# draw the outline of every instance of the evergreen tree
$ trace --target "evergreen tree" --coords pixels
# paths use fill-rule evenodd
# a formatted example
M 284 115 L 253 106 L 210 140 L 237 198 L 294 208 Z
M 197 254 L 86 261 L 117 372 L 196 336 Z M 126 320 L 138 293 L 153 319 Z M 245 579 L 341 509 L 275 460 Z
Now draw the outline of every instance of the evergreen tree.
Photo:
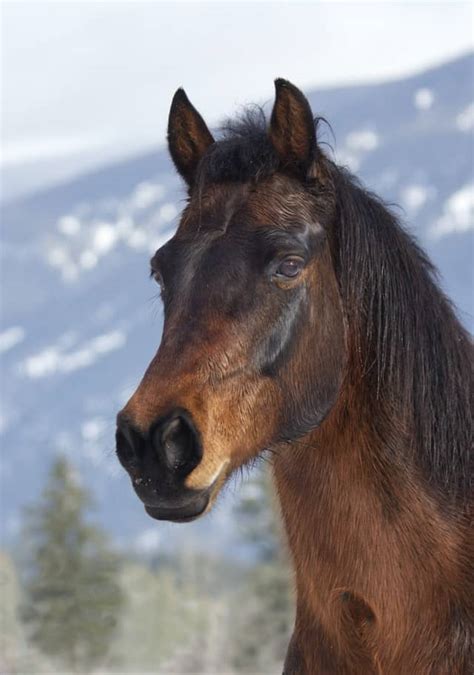
M 45 654 L 54 659 L 70 672 L 85 672 L 104 660 L 115 629 L 122 605 L 122 594 L 118 581 L 119 561 L 110 548 L 105 534 L 100 529 L 89 524 L 86 519 L 86 513 L 91 504 L 90 496 L 78 483 L 66 458 L 59 458 L 53 463 L 47 484 L 39 502 L 27 510 L 25 536 L 30 551 L 29 562 L 25 581 L 26 595 L 22 616 L 29 630 L 31 641 Z
M 265 673 L 276 672 L 282 664 L 290 636 L 294 620 L 290 567 L 282 530 L 279 512 L 269 471 L 265 470 L 258 472 L 244 490 L 241 502 L 238 509 L 238 517 L 244 541 L 251 545 L 257 558 L 255 566 L 249 571 L 244 588 L 240 590 L 234 604 L 233 619 L 233 665 L 238 672 Z
M 251 479 L 243 487 L 236 511 L 238 525 L 244 542 L 250 544 L 259 562 L 265 562 L 286 561 L 286 554 L 283 531 L 279 510 L 268 464 L 263 464 L 254 472 Z

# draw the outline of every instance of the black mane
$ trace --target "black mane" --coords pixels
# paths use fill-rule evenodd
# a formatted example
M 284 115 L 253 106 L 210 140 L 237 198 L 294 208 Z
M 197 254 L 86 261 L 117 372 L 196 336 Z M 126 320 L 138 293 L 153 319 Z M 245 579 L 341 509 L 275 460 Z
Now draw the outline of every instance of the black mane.
M 413 433 L 412 450 L 430 484 L 455 498 L 467 497 L 472 488 L 472 346 L 470 337 L 458 320 L 449 301 L 439 288 L 436 270 L 414 239 L 404 230 L 395 216 L 379 198 L 364 190 L 354 178 L 344 170 L 334 167 L 333 175 L 337 210 L 335 221 L 336 268 L 349 324 L 354 330 L 353 352 L 364 375 L 367 392 L 378 409 L 384 411 L 386 419 L 374 421 L 377 426 L 393 427 L 390 444 L 396 451 L 405 424 L 407 437 Z
M 199 168 L 198 181 L 201 185 L 205 183 L 217 183 L 227 181 L 236 181 L 243 182 L 263 178 L 270 175 L 278 169 L 278 160 L 275 152 L 269 141 L 267 134 L 267 121 L 263 109 L 257 106 L 253 106 L 246 109 L 239 118 L 226 120 L 220 128 L 220 137 L 219 142 L 212 145 L 201 161 Z
M 381 435 L 387 448 L 397 453 L 401 440 L 411 439 L 411 451 L 429 484 L 454 500 L 467 496 L 472 488 L 471 419 L 472 391 L 472 348 L 470 338 L 456 317 L 451 305 L 438 286 L 434 267 L 412 237 L 404 230 L 395 216 L 379 198 L 365 190 L 351 174 L 323 157 L 330 181 L 335 216 L 331 235 L 336 272 L 352 338 L 353 365 L 362 373 L 366 393 L 372 402 L 375 414 L 374 427 L 385 431 Z M 201 161 L 197 181 L 200 185 L 213 182 L 258 180 L 278 171 L 278 160 L 267 135 L 267 121 L 261 108 L 251 107 L 237 120 L 226 122 L 221 129 L 221 139 L 211 147 Z

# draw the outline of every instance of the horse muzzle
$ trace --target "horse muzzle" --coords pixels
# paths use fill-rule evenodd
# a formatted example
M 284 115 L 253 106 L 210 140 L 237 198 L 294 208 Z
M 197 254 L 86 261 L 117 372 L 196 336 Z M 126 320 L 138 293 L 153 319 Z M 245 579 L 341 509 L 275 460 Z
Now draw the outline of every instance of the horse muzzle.
M 185 484 L 186 477 L 200 464 L 203 455 L 200 435 L 189 413 L 185 409 L 178 408 L 156 420 L 146 433 L 136 429 L 124 413 L 119 413 L 117 420 L 116 449 L 119 460 L 129 475 L 136 494 L 144 504 L 146 512 L 155 519 L 179 522 L 187 522 L 200 516 L 207 510 L 213 491 L 213 484 L 201 490 L 187 488 Z

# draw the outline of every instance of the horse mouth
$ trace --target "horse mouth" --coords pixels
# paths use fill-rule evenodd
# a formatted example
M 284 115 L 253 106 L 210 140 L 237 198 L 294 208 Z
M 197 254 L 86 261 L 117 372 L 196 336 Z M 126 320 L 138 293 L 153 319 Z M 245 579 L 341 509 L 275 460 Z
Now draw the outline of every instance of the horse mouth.
M 183 506 L 175 507 L 171 507 L 153 506 L 145 504 L 145 512 L 151 517 L 157 520 L 164 520 L 179 523 L 190 522 L 202 516 L 207 509 L 210 501 L 210 495 L 208 491 L 198 496 L 190 503 Z

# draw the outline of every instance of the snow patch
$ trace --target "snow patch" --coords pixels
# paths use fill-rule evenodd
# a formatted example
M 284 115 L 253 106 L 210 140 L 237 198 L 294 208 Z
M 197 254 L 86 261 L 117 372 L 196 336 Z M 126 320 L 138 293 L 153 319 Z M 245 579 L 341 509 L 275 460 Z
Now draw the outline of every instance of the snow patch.
M 28 377 L 35 379 L 53 375 L 57 373 L 67 373 L 90 366 L 94 363 L 103 355 L 121 348 L 126 344 L 126 335 L 122 332 L 117 330 L 106 334 L 100 335 L 87 342 L 80 348 L 73 351 L 67 352 L 58 345 L 52 346 L 26 359 L 20 366 L 21 372 Z
M 78 336 L 76 332 L 72 330 L 62 333 L 57 341 L 56 345 L 63 350 L 69 349 L 78 342 Z
M 101 335 L 91 341 L 90 344 L 92 350 L 99 354 L 104 354 L 120 348 L 124 346 L 126 342 L 126 338 L 124 333 L 118 330 L 105 334 Z
M 357 171 L 360 167 L 361 161 L 367 153 L 376 149 L 379 144 L 379 136 L 374 130 L 368 129 L 359 129 L 351 132 L 346 136 L 344 146 L 336 153 L 338 161 L 349 168 L 353 172 Z
M 456 124 L 459 130 L 464 132 L 468 132 L 474 128 L 474 103 L 470 103 L 456 118 Z
M 169 202 L 161 206 L 158 213 L 158 218 L 159 222 L 163 224 L 171 222 L 176 216 L 178 212 L 176 207 L 173 203 Z
M 422 185 L 413 184 L 405 187 L 401 190 L 401 200 L 405 208 L 409 211 L 411 215 L 415 215 L 422 207 L 426 202 L 430 193 L 429 188 Z
M 74 262 L 66 246 L 56 245 L 48 249 L 46 256 L 47 261 L 51 266 L 59 269 L 62 275 L 63 280 L 69 282 L 77 280 L 79 270 L 77 266 Z
M 25 332 L 23 328 L 19 326 L 13 326 L 4 331 L 0 333 L 0 353 L 8 351 L 23 341 L 25 336 Z
M 25 373 L 32 378 L 39 378 L 50 374 L 54 372 L 59 368 L 60 354 L 57 349 L 53 347 L 42 351 L 26 360 L 23 365 Z
M 56 267 L 62 267 L 67 264 L 70 260 L 69 254 L 66 248 L 62 246 L 54 246 L 48 250 L 47 255 L 47 260 L 51 266 Z
M 133 206 L 138 209 L 144 209 L 148 208 L 153 204 L 159 201 L 165 195 L 165 189 L 163 185 L 147 181 L 138 184 L 131 196 L 131 201 Z
M 46 262 L 51 266 L 58 269 L 64 281 L 69 282 L 76 281 L 82 273 L 92 270 L 99 264 L 100 259 L 108 254 L 121 243 L 134 250 L 148 250 L 151 236 L 159 229 L 165 227 L 175 219 L 178 213 L 177 205 L 169 201 L 161 204 L 166 191 L 165 186 L 152 180 L 138 183 L 128 195 L 121 199 L 109 199 L 94 203 L 80 204 L 75 210 L 60 217 L 57 222 L 58 236 L 48 243 L 45 253 Z
M 430 230 L 430 234 L 433 239 L 439 239 L 452 233 L 461 232 L 465 232 L 474 228 L 474 184 L 468 184 L 453 194 L 445 201 L 442 215 Z
M 58 371 L 68 373 L 92 365 L 96 360 L 96 354 L 90 349 L 86 347 L 86 348 L 78 350 L 70 354 L 59 355 Z
M 127 242 L 129 246 L 134 249 L 141 250 L 146 249 L 147 245 L 148 237 L 145 231 L 137 228 L 130 233 L 127 238 Z
M 82 425 L 81 430 L 82 436 L 85 441 L 95 441 L 99 440 L 101 436 L 106 432 L 107 424 L 104 418 L 99 417 L 95 417 L 85 421 Z
M 75 216 L 71 215 L 65 215 L 58 220 L 57 226 L 59 231 L 63 234 L 69 237 L 72 237 L 78 234 L 81 228 L 81 223 L 79 219 Z
M 366 152 L 371 151 L 377 148 L 379 143 L 378 135 L 373 130 L 360 130 L 358 131 L 354 131 L 349 133 L 346 138 L 346 145 L 349 150 L 355 152 Z
M 96 266 L 98 261 L 98 257 L 94 251 L 89 250 L 85 250 L 80 256 L 79 260 L 80 266 L 84 269 L 91 269 Z
M 432 107 L 435 98 L 434 94 L 432 90 L 428 88 L 420 88 L 415 92 L 414 97 L 414 103 L 415 107 L 419 110 L 428 110 Z
M 118 239 L 118 233 L 115 226 L 106 222 L 97 224 L 93 235 L 92 244 L 93 248 L 98 255 L 103 255 L 109 252 L 115 245 Z

